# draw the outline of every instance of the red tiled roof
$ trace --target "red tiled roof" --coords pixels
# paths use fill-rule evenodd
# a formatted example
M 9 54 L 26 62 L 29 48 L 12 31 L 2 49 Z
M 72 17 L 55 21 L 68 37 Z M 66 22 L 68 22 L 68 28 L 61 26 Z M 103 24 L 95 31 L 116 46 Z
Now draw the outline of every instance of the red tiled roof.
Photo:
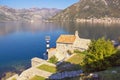
M 56 42 L 59 43 L 73 43 L 75 41 L 76 37 L 75 35 L 61 35 L 57 40 Z

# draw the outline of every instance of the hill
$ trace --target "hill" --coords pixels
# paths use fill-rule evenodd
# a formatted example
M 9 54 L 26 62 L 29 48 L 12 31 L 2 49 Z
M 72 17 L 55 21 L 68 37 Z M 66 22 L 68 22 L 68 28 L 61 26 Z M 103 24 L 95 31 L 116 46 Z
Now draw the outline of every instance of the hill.
M 60 9 L 52 8 L 51 9 L 47 8 L 36 8 L 22 9 L 15 9 L 5 6 L 0 6 L 0 21 L 14 21 L 18 20 L 25 21 L 38 20 L 42 20 L 50 18 L 56 14 L 57 13 L 61 11 Z
M 67 8 L 53 17 L 52 19 L 55 20 L 69 20 L 84 19 L 89 19 L 93 18 L 97 19 L 96 18 L 98 19 L 107 17 L 108 18 L 120 18 L 120 0 L 80 0 L 80 1 Z

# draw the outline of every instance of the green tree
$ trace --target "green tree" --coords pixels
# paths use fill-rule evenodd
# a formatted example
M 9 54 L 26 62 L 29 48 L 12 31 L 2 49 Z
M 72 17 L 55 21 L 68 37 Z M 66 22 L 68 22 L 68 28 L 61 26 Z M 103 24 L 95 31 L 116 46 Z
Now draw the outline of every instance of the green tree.
M 116 50 L 113 45 L 111 41 L 109 40 L 105 40 L 105 38 L 101 38 L 97 40 L 92 40 L 89 46 L 89 50 L 88 48 L 87 53 L 83 61 L 84 66 L 83 64 L 83 66 L 85 71 L 92 72 L 93 71 L 97 71 L 104 70 L 112 66 L 110 62 L 111 61 L 109 61 L 105 59 L 116 53 Z

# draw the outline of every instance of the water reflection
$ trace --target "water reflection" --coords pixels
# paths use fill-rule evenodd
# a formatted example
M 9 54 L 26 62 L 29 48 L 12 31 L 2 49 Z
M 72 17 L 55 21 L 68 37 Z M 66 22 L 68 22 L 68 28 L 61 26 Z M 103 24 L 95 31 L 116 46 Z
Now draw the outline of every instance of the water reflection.
M 42 32 L 52 31 L 58 29 L 58 26 L 54 25 L 51 23 L 44 23 L 40 22 L 34 23 L 18 22 L 3 22 L 1 23 L 0 24 L 0 35 L 5 35 L 13 33 L 22 32 L 32 32 L 33 33 L 41 31 Z
M 68 23 L 64 22 L 66 23 L 59 23 L 60 26 L 63 26 L 64 30 L 72 34 L 74 34 L 75 30 L 78 30 L 79 32 L 79 36 L 83 38 L 96 39 L 100 38 L 101 37 L 106 37 L 108 39 L 117 39 L 120 35 L 120 24 L 102 24 L 98 23 L 94 24 L 88 23 L 81 23 L 67 22 Z
M 86 23 L 82 23 L 66 22 L 62 22 L 50 23 L 46 23 L 40 22 L 34 23 L 18 22 L 3 22 L 1 23 L 0 24 L 0 35 L 2 36 L 14 33 L 21 32 L 32 32 L 30 33 L 43 32 L 52 31 L 61 30 L 65 30 L 65 32 L 72 34 L 74 34 L 75 30 L 78 30 L 79 32 L 80 37 L 93 39 L 97 39 L 97 38 L 101 37 L 105 36 L 104 37 L 112 39 L 116 39 L 119 35 L 120 37 L 120 25 L 118 24 L 99 24 L 95 23 L 97 24 Z

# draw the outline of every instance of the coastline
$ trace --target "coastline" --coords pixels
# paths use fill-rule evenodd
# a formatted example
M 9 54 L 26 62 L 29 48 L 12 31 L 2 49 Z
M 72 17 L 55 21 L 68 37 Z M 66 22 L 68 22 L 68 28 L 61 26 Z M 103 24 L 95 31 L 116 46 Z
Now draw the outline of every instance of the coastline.
M 73 20 L 64 20 L 66 19 L 61 20 L 57 19 L 43 20 L 37 20 L 32 22 L 30 21 L 26 21 L 20 20 L 21 23 L 22 22 L 31 22 L 29 23 L 40 22 L 50 23 L 57 22 L 69 22 L 82 23 L 87 23 L 85 22 L 90 23 L 100 23 L 104 24 L 102 23 L 107 24 L 117 24 L 115 23 L 120 24 L 120 18 L 93 18 L 87 19 L 81 18 L 77 18 Z M 1 22 L 16 22 L 17 21 L 18 23 L 19 20 L 14 20 L 12 21 L 0 21 Z
M 116 23 L 120 23 L 120 18 L 104 18 L 96 19 L 98 18 L 85 19 L 79 19 L 79 18 L 74 21 L 78 23 L 80 23 L 78 22 L 85 23 L 83 22 L 96 23 L 102 23 L 111 24 Z

